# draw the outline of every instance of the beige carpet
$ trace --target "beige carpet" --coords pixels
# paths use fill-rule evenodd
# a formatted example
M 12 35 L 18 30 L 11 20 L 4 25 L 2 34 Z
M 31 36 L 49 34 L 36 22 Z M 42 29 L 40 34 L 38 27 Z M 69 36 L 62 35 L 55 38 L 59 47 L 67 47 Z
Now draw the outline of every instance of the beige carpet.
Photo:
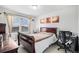
M 60 47 L 59 46 L 55 44 L 53 45 L 52 45 L 43 52 L 46 53 L 65 53 L 64 49 L 56 50 Z M 27 53 L 27 50 L 22 47 L 24 46 L 21 45 L 18 50 L 18 53 Z

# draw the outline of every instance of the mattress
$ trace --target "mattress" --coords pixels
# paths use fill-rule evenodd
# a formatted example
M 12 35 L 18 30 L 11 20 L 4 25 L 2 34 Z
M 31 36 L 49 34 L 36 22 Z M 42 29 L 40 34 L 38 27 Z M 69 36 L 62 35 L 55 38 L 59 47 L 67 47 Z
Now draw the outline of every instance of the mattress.
M 53 35 L 45 39 L 35 43 L 35 52 L 37 53 L 41 53 L 45 51 L 50 45 L 55 43 L 58 39 L 56 37 L 54 33 Z
M 34 37 L 34 41 L 37 42 L 38 42 L 47 38 L 53 36 L 54 33 L 42 32 L 37 33 L 33 34 L 28 34 L 21 32 L 24 34 L 28 35 L 29 36 L 33 36 Z

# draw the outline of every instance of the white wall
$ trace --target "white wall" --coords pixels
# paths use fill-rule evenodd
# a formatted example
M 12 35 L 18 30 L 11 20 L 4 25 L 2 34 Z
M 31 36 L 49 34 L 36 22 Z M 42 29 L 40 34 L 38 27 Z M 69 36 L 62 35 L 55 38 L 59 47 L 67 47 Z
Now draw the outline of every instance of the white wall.
M 78 31 L 78 23 L 77 10 L 77 6 L 72 6 L 74 7 L 69 7 L 64 9 L 53 12 L 43 15 L 39 16 L 37 19 L 36 27 L 38 31 L 41 26 L 43 27 L 47 26 L 45 27 L 57 27 L 62 30 L 67 30 L 77 33 Z M 59 16 L 60 18 L 59 19 L 59 23 L 49 24 L 43 25 L 45 24 L 40 24 L 40 19 L 45 18 L 50 16 Z
M 78 37 L 79 35 L 79 5 L 78 7 Z

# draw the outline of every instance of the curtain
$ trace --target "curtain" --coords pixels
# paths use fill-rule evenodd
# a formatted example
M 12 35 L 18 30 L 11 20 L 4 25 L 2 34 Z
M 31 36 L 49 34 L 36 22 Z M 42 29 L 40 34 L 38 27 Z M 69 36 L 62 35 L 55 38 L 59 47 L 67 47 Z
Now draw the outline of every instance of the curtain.
M 7 32 L 8 36 L 11 36 L 12 26 L 12 16 L 11 16 L 6 13 L 4 13 L 4 17 L 6 21 L 6 23 L 7 29 L 5 29 L 9 32 Z

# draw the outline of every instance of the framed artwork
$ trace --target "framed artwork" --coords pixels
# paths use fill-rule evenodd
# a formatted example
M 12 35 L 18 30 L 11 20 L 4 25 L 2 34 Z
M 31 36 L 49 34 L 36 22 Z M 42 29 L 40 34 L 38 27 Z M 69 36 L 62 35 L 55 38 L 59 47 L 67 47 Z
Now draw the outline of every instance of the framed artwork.
M 59 16 L 55 16 L 53 17 L 48 17 L 40 20 L 40 23 L 44 23 L 42 24 L 47 23 L 59 23 Z
M 51 23 L 59 23 L 59 16 L 54 16 L 56 17 L 52 17 L 51 21 L 53 22 Z
M 42 19 L 41 18 L 40 23 L 46 23 L 46 19 L 44 19 L 46 18 Z
M 46 23 L 51 23 L 51 17 L 47 17 L 46 19 Z

